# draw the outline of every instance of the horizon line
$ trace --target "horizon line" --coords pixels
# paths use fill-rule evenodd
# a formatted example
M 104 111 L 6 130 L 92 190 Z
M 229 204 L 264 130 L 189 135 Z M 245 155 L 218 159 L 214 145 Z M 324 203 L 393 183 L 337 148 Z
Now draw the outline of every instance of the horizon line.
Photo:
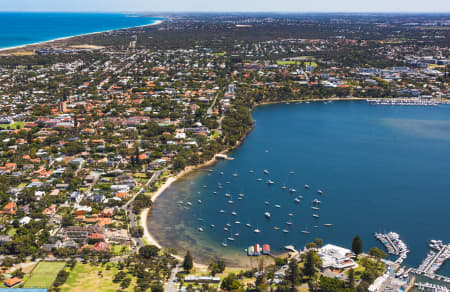
M 14 10 L 0 10 L 0 13 L 149 13 L 182 14 L 192 13 L 205 14 L 209 13 L 214 14 L 232 14 L 236 13 L 243 14 L 247 13 L 250 14 L 266 13 L 267 14 L 289 14 L 293 15 L 298 14 L 450 14 L 450 11 L 301 11 L 297 12 L 287 11 L 193 11 L 162 11 L 135 11 L 131 10 L 115 11 L 93 10 L 79 11 L 70 11 L 62 10 L 58 11 L 44 10 L 26 10 L 22 11 Z

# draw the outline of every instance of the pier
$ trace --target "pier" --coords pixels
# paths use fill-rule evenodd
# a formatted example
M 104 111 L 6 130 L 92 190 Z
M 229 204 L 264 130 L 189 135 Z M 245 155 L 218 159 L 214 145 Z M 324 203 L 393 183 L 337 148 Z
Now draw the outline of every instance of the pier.
M 450 289 L 444 286 L 436 285 L 438 284 L 433 284 L 426 282 L 425 283 L 419 282 L 420 283 L 415 283 L 414 286 L 419 290 L 423 291 L 442 292 L 450 292 Z
M 417 98 L 402 98 L 398 97 L 400 98 L 376 98 L 366 99 L 366 100 L 369 104 L 378 105 L 396 105 L 415 106 L 436 106 L 440 103 L 436 100 L 433 100 Z
M 401 264 L 406 258 L 409 251 L 408 247 L 407 246 L 400 238 L 399 234 L 398 234 L 394 232 L 390 232 L 386 234 L 378 233 L 374 233 L 375 238 L 379 240 L 385 247 L 387 250 L 389 254 L 397 255 L 400 257 L 394 262 L 397 264 Z
M 230 160 L 234 160 L 234 158 L 232 157 L 230 157 L 225 154 L 217 154 L 215 155 L 216 159 Z
M 442 241 L 438 241 L 432 240 L 430 243 L 430 250 L 422 263 L 417 270 L 419 272 L 425 274 L 429 274 L 434 275 L 436 271 L 440 268 L 445 261 L 450 258 L 450 244 L 444 245 Z

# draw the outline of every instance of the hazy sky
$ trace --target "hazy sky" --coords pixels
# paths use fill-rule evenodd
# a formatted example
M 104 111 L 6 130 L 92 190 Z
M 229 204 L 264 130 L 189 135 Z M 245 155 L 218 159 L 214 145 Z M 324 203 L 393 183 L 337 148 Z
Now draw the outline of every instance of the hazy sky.
M 223 11 L 227 12 L 242 11 L 264 11 L 287 12 L 450 12 L 450 0 L 338 0 L 0 0 L 0 11 L 147 11 L 163 11 L 168 12 L 191 11 Z

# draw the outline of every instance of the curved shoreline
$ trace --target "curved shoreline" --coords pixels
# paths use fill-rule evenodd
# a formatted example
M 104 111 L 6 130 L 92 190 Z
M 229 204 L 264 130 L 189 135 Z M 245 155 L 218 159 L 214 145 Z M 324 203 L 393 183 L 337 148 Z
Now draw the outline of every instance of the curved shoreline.
M 168 188 L 175 182 L 182 177 L 190 173 L 207 166 L 213 165 L 217 162 L 216 155 L 214 158 L 202 164 L 195 166 L 191 166 L 187 167 L 177 175 L 169 177 L 165 183 L 153 194 L 151 198 L 154 203 L 158 197 Z M 151 208 L 147 208 L 142 210 L 140 214 L 140 220 L 139 224 L 143 227 L 144 232 L 143 237 L 148 244 L 154 245 L 160 248 L 162 247 L 150 232 L 147 225 L 148 214 Z M 316 99 L 302 99 L 282 101 L 264 102 L 256 104 L 252 110 L 258 106 L 276 104 L 282 103 L 301 102 L 335 101 L 367 100 L 365 99 L 367 98 L 350 97 L 346 98 L 338 98 Z M 236 149 L 243 143 L 247 136 L 251 131 L 251 129 L 247 134 L 232 147 L 221 152 L 216 154 L 224 154 Z M 205 265 L 193 262 L 198 267 L 206 267 Z M 176 256 L 174 257 L 180 260 L 184 260 L 180 257 Z
M 9 51 L 13 51 L 26 48 L 26 47 L 37 46 L 48 44 L 51 44 L 60 41 L 67 40 L 72 38 L 81 37 L 98 34 L 116 31 L 142 27 L 152 26 L 161 24 L 164 21 L 161 19 L 159 20 L 155 20 L 153 23 L 135 26 L 126 27 L 122 28 L 108 29 L 110 30 L 92 32 L 88 33 L 84 33 L 70 36 L 61 37 L 53 39 L 42 41 L 26 44 L 11 47 L 1 48 L 0 49 L 0 53 L 6 52 Z M 15 52 L 9 52 L 11 53 L 5 53 L 7 54 L 11 54 Z

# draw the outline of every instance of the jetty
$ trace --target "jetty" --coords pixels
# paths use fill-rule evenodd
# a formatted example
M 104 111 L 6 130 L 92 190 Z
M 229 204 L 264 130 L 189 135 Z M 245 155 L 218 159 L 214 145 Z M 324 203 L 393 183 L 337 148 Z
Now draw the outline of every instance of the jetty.
M 430 249 L 426 257 L 418 268 L 417 271 L 426 275 L 434 275 L 437 270 L 442 266 L 444 262 L 450 258 L 450 244 L 443 244 L 443 242 L 439 240 L 431 240 L 429 245 Z
M 433 284 L 427 282 L 423 283 L 424 282 L 418 282 L 420 283 L 415 283 L 414 286 L 419 290 L 423 291 L 442 292 L 450 292 L 450 289 L 444 286 Z
M 375 105 L 395 105 L 414 106 L 436 106 L 440 103 L 436 100 L 427 99 L 415 98 L 402 98 L 398 97 L 400 98 L 370 98 L 365 100 L 370 104 Z
M 223 154 L 216 154 L 215 157 L 217 159 L 230 160 L 234 160 L 234 158 L 232 157 L 227 156 L 229 155 Z
M 375 238 L 379 240 L 385 247 L 389 254 L 391 254 L 399 256 L 399 258 L 394 262 L 397 264 L 401 264 L 406 258 L 409 251 L 408 247 L 400 238 L 399 234 L 398 234 L 394 232 L 390 232 L 385 234 L 381 233 L 374 233 Z

